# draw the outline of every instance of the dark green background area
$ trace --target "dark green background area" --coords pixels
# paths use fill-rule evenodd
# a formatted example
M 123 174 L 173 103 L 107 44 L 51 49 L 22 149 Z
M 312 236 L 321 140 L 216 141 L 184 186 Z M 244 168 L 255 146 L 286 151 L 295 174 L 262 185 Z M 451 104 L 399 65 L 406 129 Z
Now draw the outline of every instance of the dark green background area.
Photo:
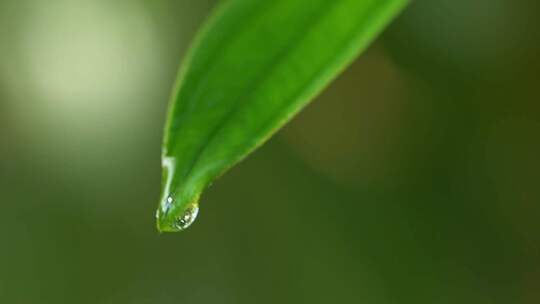
M 510 303 L 540 303 L 540 109 L 538 83 L 540 67 L 540 12 L 537 1 L 486 0 L 478 1 L 415 1 L 341 77 L 268 143 L 217 181 L 202 197 L 199 218 L 189 230 L 175 234 L 157 234 L 153 217 L 160 186 L 160 145 L 168 97 L 180 58 L 214 1 L 0 1 L 0 303 Z

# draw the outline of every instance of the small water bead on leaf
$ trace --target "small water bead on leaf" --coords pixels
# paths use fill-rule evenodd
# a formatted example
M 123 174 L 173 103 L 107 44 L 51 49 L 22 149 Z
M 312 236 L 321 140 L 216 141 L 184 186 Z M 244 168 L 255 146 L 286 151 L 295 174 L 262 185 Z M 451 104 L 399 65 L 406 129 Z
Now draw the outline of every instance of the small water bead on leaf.
M 166 201 L 163 207 L 163 211 L 164 213 L 168 213 L 171 207 L 173 202 L 173 198 L 170 196 L 168 197 L 167 197 Z
M 178 231 L 183 230 L 189 227 L 195 220 L 198 214 L 199 209 L 197 204 L 194 204 L 194 205 L 186 209 L 184 213 L 177 218 L 173 224 L 174 226 L 173 228 L 177 229 Z
M 173 199 L 171 196 L 168 196 L 158 209 L 157 209 L 155 214 L 155 218 L 159 220 L 162 215 L 166 215 L 169 211 L 172 205 Z

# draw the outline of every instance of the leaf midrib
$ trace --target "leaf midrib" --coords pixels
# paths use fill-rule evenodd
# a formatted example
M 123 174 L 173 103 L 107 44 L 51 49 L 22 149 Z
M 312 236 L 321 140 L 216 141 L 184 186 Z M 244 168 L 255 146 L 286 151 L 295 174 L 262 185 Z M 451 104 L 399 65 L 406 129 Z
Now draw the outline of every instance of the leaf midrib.
M 263 75 L 261 77 L 256 79 L 247 91 L 250 92 L 241 94 L 235 100 L 249 100 L 246 98 L 241 98 L 248 96 L 265 82 L 264 79 L 269 77 L 279 64 L 278 63 L 282 62 L 287 56 L 288 51 L 292 49 L 303 41 L 308 35 L 304 32 L 299 32 L 299 34 L 292 37 L 287 44 L 289 46 L 285 48 L 275 56 L 275 59 L 271 60 L 267 66 L 260 75 Z M 197 165 L 206 147 L 212 142 L 222 126 L 226 124 L 231 118 L 246 102 L 239 102 L 233 106 L 233 107 L 208 135 L 201 147 L 197 152 L 195 157 L 188 167 L 183 176 L 181 182 L 186 182 Z M 330 8 L 331 8 L 341 1 L 327 1 L 328 5 L 323 5 L 321 9 L 311 17 L 309 21 L 305 23 L 308 28 L 313 28 L 313 26 L 325 20 L 319 16 L 324 16 L 329 14 Z
M 184 117 L 187 115 L 187 110 L 194 100 L 199 99 L 200 93 L 207 82 L 216 66 L 213 64 L 216 60 L 218 58 L 219 52 L 212 52 L 210 56 L 205 59 L 201 64 L 200 70 L 207 70 L 208 72 L 202 77 L 200 77 L 198 81 L 191 79 L 190 81 L 198 82 L 190 95 L 192 98 L 186 98 L 186 103 L 181 103 L 175 99 L 173 113 L 179 112 L 179 115 L 170 123 L 177 122 L 182 122 Z M 250 20 L 257 19 L 264 10 L 262 4 L 268 4 L 272 2 L 261 1 L 257 3 L 257 5 L 251 9 L 260 14 L 253 14 L 247 19 Z M 232 43 L 224 36 L 216 42 L 215 49 L 222 49 L 225 42 Z M 240 38 L 238 34 L 243 33 L 249 29 L 241 25 L 238 29 L 237 34 L 233 39 L 233 41 Z M 190 53 L 202 44 L 202 39 L 198 44 L 193 46 Z M 194 56 L 188 59 L 186 64 L 196 59 Z M 182 109 L 175 109 L 180 107 L 181 104 Z M 207 25 L 208 28 L 211 25 Z

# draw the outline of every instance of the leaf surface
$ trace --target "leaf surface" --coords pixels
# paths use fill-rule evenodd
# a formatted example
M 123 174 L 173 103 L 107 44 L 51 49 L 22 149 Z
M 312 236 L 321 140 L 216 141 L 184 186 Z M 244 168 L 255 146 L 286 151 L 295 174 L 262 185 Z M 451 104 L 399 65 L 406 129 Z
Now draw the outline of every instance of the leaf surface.
M 160 231 L 179 231 L 189 226 L 197 214 L 199 197 L 204 189 L 216 178 L 259 146 L 298 112 L 362 51 L 406 4 L 406 0 L 230 0 L 220 5 L 213 13 L 198 34 L 181 68 L 172 96 L 165 131 L 163 147 L 163 174 L 162 193 L 157 213 L 157 226 Z

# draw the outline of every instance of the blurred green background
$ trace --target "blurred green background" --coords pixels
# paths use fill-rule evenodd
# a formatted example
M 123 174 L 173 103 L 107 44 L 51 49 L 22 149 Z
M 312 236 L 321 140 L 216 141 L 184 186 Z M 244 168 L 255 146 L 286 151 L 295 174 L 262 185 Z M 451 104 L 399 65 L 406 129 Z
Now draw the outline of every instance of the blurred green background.
M 259 150 L 216 182 L 202 198 L 199 219 L 186 233 L 158 234 L 153 220 L 160 187 L 160 143 L 169 94 L 183 52 L 215 1 L 160 0 L 154 1 L 74 1 L 0 0 L 0 303 L 512 303 L 540 303 L 540 8 L 537 0 L 445 0 L 415 1 L 344 74 L 302 113 Z

